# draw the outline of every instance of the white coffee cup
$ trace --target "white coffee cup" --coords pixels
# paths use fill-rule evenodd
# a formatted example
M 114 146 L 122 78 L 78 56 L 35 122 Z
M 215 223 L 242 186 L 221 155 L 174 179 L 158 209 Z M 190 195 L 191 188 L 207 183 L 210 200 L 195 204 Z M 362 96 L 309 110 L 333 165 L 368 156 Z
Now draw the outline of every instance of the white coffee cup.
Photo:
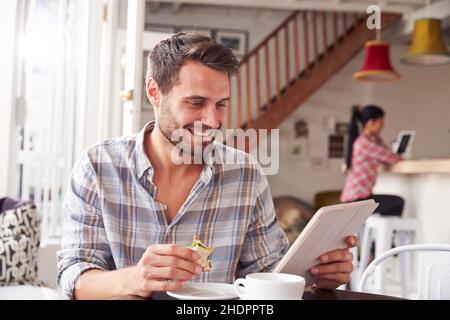
M 243 300 L 301 300 L 302 298 L 305 286 L 305 280 L 303 277 L 295 275 L 282 273 L 251 273 L 246 276 L 244 280 L 242 277 L 235 280 L 234 286 L 236 294 Z

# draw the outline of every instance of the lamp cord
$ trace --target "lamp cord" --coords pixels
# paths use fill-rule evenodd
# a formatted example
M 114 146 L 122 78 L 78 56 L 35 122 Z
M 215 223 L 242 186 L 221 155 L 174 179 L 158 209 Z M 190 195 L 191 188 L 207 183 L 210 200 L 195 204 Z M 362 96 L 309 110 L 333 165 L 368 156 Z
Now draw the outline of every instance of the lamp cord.
M 376 31 L 376 39 L 377 41 L 381 41 L 381 20 L 380 22 L 380 28 L 377 28 Z M 381 9 L 380 5 L 380 1 L 378 0 L 377 0 L 377 4 Z M 382 16 L 380 12 L 380 21 L 382 18 Z

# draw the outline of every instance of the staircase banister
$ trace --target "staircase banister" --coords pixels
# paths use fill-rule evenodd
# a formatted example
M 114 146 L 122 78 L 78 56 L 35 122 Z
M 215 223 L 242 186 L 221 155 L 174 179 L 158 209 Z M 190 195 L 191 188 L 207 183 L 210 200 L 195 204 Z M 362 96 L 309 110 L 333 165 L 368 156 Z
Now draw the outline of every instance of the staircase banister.
M 253 49 L 247 54 L 244 57 L 241 61 L 240 60 L 241 65 L 245 63 L 254 55 L 272 38 L 281 30 L 293 19 L 297 16 L 298 12 L 299 11 L 295 11 L 287 17 L 282 23 L 267 36 Z
M 370 30 L 362 27 L 365 23 L 364 15 L 360 15 L 354 24 L 356 28 L 344 30 L 340 40 L 338 33 L 333 44 L 334 48 L 328 52 L 327 56 L 318 63 L 315 63 L 313 68 L 309 69 L 307 77 L 300 76 L 296 81 L 286 85 L 281 89 L 285 93 L 281 95 L 277 92 L 266 99 L 270 102 L 270 108 L 267 106 L 264 112 L 256 118 L 251 120 L 251 125 L 245 128 L 266 129 L 275 128 L 306 100 L 340 69 L 354 56 L 363 48 L 365 42 L 375 37 L 375 30 Z M 382 14 L 381 24 L 383 30 L 400 21 L 401 15 L 391 12 Z M 306 47 L 305 56 L 308 57 L 308 40 L 305 44 Z M 309 26 L 305 22 L 304 26 L 305 30 Z M 310 60 L 307 57 L 306 62 Z M 305 35 L 309 34 L 306 31 Z

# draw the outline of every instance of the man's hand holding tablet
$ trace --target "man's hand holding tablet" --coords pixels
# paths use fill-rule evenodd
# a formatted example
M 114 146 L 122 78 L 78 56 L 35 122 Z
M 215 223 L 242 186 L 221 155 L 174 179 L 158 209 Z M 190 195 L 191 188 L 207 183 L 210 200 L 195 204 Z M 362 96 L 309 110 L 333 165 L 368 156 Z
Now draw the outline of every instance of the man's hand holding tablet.
M 275 268 L 273 272 L 278 272 L 296 274 L 304 277 L 306 281 L 306 286 L 314 285 L 314 287 L 330 289 L 335 288 L 347 282 L 353 269 L 352 262 L 353 257 L 349 249 L 360 244 L 356 235 L 366 220 L 374 211 L 378 204 L 371 200 L 355 202 L 322 207 L 313 217 Z

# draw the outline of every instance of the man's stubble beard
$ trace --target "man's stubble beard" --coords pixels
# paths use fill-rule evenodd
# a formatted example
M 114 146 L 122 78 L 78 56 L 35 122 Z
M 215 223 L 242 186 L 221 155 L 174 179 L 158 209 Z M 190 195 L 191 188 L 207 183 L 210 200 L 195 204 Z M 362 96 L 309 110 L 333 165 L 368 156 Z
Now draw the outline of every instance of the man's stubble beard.
M 213 146 L 213 140 L 209 143 L 199 147 L 194 145 L 194 137 L 192 133 L 185 127 L 178 123 L 173 114 L 171 110 L 169 105 L 164 101 L 162 101 L 160 109 L 161 110 L 159 118 L 156 122 L 158 126 L 160 131 L 163 135 L 169 142 L 173 146 L 179 151 L 181 156 L 184 151 L 189 150 L 189 157 L 202 157 L 205 150 L 210 150 Z M 179 137 L 181 136 L 172 133 L 179 129 L 186 130 L 184 137 Z M 199 161 L 197 158 L 196 163 Z M 185 138 L 187 135 L 187 139 Z
M 161 104 L 160 110 L 161 110 L 159 118 L 156 122 L 158 126 L 160 131 L 163 135 L 173 146 L 178 146 L 176 145 L 180 143 L 180 141 L 172 141 L 171 137 L 172 137 L 173 132 L 178 129 L 181 129 L 181 125 L 176 121 L 168 105 L 163 101 Z

